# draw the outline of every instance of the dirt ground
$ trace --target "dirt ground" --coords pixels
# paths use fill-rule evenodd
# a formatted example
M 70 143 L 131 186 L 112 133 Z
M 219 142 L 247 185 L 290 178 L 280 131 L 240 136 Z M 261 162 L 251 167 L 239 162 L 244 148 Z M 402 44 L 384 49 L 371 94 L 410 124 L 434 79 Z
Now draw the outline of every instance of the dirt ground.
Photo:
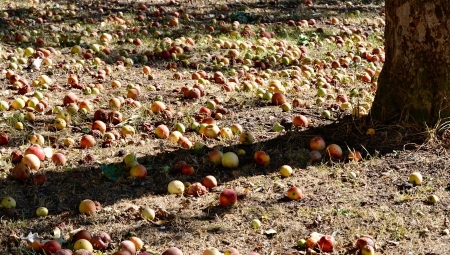
M 38 90 L 45 94 L 48 106 L 42 113 L 37 112 L 35 121 L 22 120 L 28 109 L 0 111 L 0 131 L 9 134 L 11 141 L 0 149 L 0 196 L 14 198 L 17 205 L 14 209 L 0 208 L 0 254 L 36 254 L 25 237 L 36 232 L 42 240 L 57 240 L 66 248 L 73 249 L 72 234 L 83 228 L 93 233 L 108 232 L 112 240 L 106 251 L 94 251 L 94 254 L 112 254 L 118 250 L 120 242 L 137 235 L 145 244 L 141 251 L 160 254 L 175 245 L 186 254 L 202 254 L 207 247 L 215 247 L 223 252 L 234 246 L 243 254 L 254 252 L 264 255 L 292 254 L 315 254 L 297 244 L 300 239 L 306 239 L 314 232 L 335 236 L 336 243 L 332 254 L 359 254 L 354 244 L 360 236 L 371 236 L 376 244 L 376 254 L 450 254 L 449 214 L 450 166 L 450 135 L 445 120 L 434 127 L 403 123 L 382 124 L 343 108 L 336 96 L 347 95 L 355 108 L 368 104 L 376 91 L 376 73 L 368 81 L 360 80 L 360 73 L 381 71 L 382 61 L 366 60 L 334 68 L 332 63 L 352 54 L 363 56 L 365 51 L 383 50 L 383 3 L 373 1 L 316 1 L 310 6 L 299 1 L 236 1 L 232 3 L 200 1 L 183 2 L 151 1 L 137 2 L 121 1 L 101 2 L 97 1 L 25 3 L 1 1 L 2 23 L 0 99 L 10 103 L 21 95 L 6 76 L 15 57 L 22 58 L 23 52 L 17 48 L 53 48 L 51 68 L 43 65 L 38 71 L 28 68 L 14 71 L 30 83 L 46 73 L 54 82 L 47 88 L 34 86 L 25 94 L 30 97 Z M 42 186 L 32 184 L 31 177 L 24 181 L 13 179 L 11 153 L 18 149 L 25 151 L 30 145 L 29 137 L 33 134 L 43 134 L 46 146 L 64 154 L 68 163 L 59 167 L 47 158 L 33 174 L 44 173 L 49 180 Z M 96 109 L 110 111 L 109 100 L 114 97 L 127 97 L 127 84 L 140 87 L 139 108 L 129 102 L 120 109 L 127 124 L 135 128 L 135 134 L 108 143 L 91 127 Z M 216 124 L 221 128 L 238 123 L 255 137 L 255 143 L 242 145 L 237 134 L 229 138 L 208 138 L 192 130 L 192 121 L 202 121 L 198 110 L 214 99 L 225 109 Z M 68 91 L 92 103 L 92 110 L 73 114 L 67 128 L 55 130 L 55 106 L 61 106 Z M 166 185 L 173 180 L 189 183 L 201 182 L 206 175 L 214 175 L 219 185 L 202 196 L 168 194 Z M 95 43 L 101 44 L 99 37 L 104 33 L 117 34 L 109 43 L 110 55 L 97 54 L 103 62 L 99 67 L 70 51 L 78 43 L 88 50 Z M 310 139 L 319 135 L 329 144 L 337 144 L 345 151 L 341 160 L 322 159 L 319 163 L 310 160 Z M 162 123 L 173 131 L 177 122 L 188 127 L 183 135 L 194 144 L 205 146 L 199 149 L 187 149 L 155 136 L 154 129 Z M 286 111 L 259 96 L 269 90 L 268 83 L 276 78 L 287 88 L 286 97 L 289 103 L 299 98 L 301 105 Z M 173 58 L 164 59 L 155 53 L 171 44 L 163 38 L 179 39 L 194 38 L 195 43 Z M 196 100 L 183 97 L 182 87 L 197 84 L 191 75 L 202 70 L 206 73 L 205 95 Z M 209 152 L 216 150 L 239 153 L 239 167 L 231 169 L 209 162 Z M 307 53 L 293 59 L 299 64 L 269 63 L 280 47 L 287 51 L 305 47 Z M 131 152 L 147 170 L 146 178 L 132 178 L 122 161 Z M 229 187 L 238 193 L 238 203 L 229 207 L 219 206 L 219 194 Z M 229 53 L 226 42 L 235 43 L 249 42 L 256 47 L 240 48 L 242 58 L 223 60 Z M 80 215 L 78 207 L 83 199 L 98 201 L 101 206 L 95 215 Z M 228 80 L 238 77 L 236 90 L 228 92 L 213 77 L 220 70 Z M 195 168 L 195 174 L 187 176 L 173 170 L 181 160 Z M 82 149 L 78 142 L 86 134 L 92 134 L 98 143 L 92 148 Z M 290 200 L 285 194 L 292 185 L 301 188 L 304 196 L 299 200 Z M 255 151 L 265 151 L 270 157 L 270 163 L 260 166 L 254 162 Z M 83 89 L 90 84 L 103 84 L 104 90 L 99 95 L 87 94 Z M 150 109 L 154 100 L 162 100 L 169 111 L 154 114 Z M 407 183 L 412 172 L 421 172 L 424 182 L 417 187 Z M 289 123 L 298 115 L 307 116 L 308 127 L 293 127 Z M 157 211 L 154 221 L 144 220 L 140 211 L 147 206 Z M 243 81 L 261 81 L 262 93 L 255 89 L 245 90 Z M 347 154 L 354 149 L 362 153 L 362 161 L 348 161 Z M 282 179 L 279 170 L 284 164 L 294 168 L 291 176 Z M 325 80 L 328 97 L 318 99 L 321 78 Z M 303 66 L 299 85 L 294 82 L 294 66 Z M 179 26 L 167 26 L 176 10 L 180 15 Z M 48 208 L 48 217 L 36 217 L 36 209 L 42 206 Z M 80 87 L 68 85 L 70 73 L 78 76 Z M 114 169 L 120 170 L 117 180 L 112 180 L 104 173 Z M 237 19 L 240 23 L 237 30 L 241 34 L 234 39 L 231 24 Z M 113 71 L 101 79 L 97 73 L 107 65 Z M 62 142 L 69 137 L 76 141 L 75 146 L 65 147 Z M 299 21 L 315 19 L 315 25 L 302 26 Z M 284 130 L 279 132 L 273 130 L 275 123 L 284 123 Z M 261 220 L 260 229 L 250 226 L 253 219 Z M 28 36 L 29 42 L 15 40 L 18 34 Z M 110 84 L 115 80 L 121 81 L 123 87 L 113 88 Z M 251 59 L 250 70 L 245 70 L 242 61 Z M 120 132 L 124 123 L 107 128 Z M 432 194 L 440 198 L 436 204 L 428 201 Z M 151 75 L 143 74 L 143 66 L 151 67 Z M 21 131 L 13 127 L 19 121 L 25 124 Z M 36 45 L 37 37 L 45 40 L 45 46 Z M 365 35 L 360 45 L 354 34 Z M 133 44 L 134 38 L 141 38 L 143 45 Z M 246 23 L 251 24 L 251 29 L 244 33 Z M 113 17 L 131 21 L 122 23 Z M 332 116 L 323 117 L 326 109 Z M 30 63 L 35 56 L 26 58 Z

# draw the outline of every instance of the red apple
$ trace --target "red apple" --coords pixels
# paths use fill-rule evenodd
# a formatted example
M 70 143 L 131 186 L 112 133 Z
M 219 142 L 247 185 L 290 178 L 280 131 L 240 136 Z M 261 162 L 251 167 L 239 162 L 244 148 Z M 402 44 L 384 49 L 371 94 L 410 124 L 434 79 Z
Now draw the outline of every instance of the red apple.
M 216 165 L 221 164 L 221 161 L 223 154 L 221 151 L 217 150 L 213 150 L 209 155 L 209 160 L 215 164 Z
M 147 175 L 147 169 L 142 165 L 138 164 L 134 166 L 130 169 L 130 176 L 140 178 L 145 178 Z
M 301 189 L 295 186 L 291 187 L 287 192 L 287 197 L 292 200 L 297 200 L 301 199 L 303 195 Z
M 0 136 L 0 145 L 2 145 L 3 146 L 8 144 L 10 139 L 9 135 L 6 133 L 1 133 Z
M 195 173 L 195 169 L 192 166 L 188 164 L 184 164 L 182 167 L 181 172 L 183 175 L 193 175 Z
M 11 174 L 13 179 L 20 180 L 24 181 L 30 177 L 30 168 L 27 166 L 23 164 L 18 164 L 11 170 Z
M 35 174 L 36 175 L 33 175 L 31 183 L 38 186 L 41 186 L 47 182 L 47 178 L 45 174 Z
M 57 165 L 58 165 L 62 166 L 66 164 L 67 160 L 65 156 L 62 153 L 58 152 L 54 154 L 53 154 L 51 158 L 52 162 L 56 164 Z
M 80 143 L 81 148 L 89 148 L 93 147 L 96 143 L 96 141 L 94 137 L 90 135 L 85 135 L 81 138 Z
M 154 132 L 157 137 L 160 138 L 165 139 L 169 137 L 170 133 L 169 129 L 166 125 L 162 124 L 156 127 Z
M 258 151 L 254 153 L 254 158 L 257 164 L 262 165 L 266 165 L 270 163 L 270 157 L 266 152 L 262 151 Z
M 161 254 L 163 255 L 183 255 L 183 252 L 179 249 L 176 247 L 172 247 L 168 249 Z
M 97 130 L 101 132 L 103 134 L 105 133 L 106 129 L 106 125 L 103 121 L 99 120 L 95 120 L 92 125 L 91 129 L 93 130 Z
M 59 250 L 61 250 L 61 246 L 58 242 L 54 240 L 51 240 L 46 242 L 42 245 L 42 249 L 47 253 L 45 254 L 52 254 L 58 251 Z
M 310 146 L 311 150 L 320 151 L 324 150 L 326 146 L 326 144 L 323 138 L 318 136 L 314 137 L 310 140 Z
M 332 252 L 335 244 L 335 240 L 333 236 L 327 235 L 323 235 L 319 240 L 317 244 L 318 244 L 319 248 L 322 252 Z
M 25 151 L 24 155 L 31 154 L 33 154 L 38 157 L 41 161 L 45 159 L 45 153 L 42 147 L 38 145 L 32 145 Z
M 309 123 L 309 122 L 306 116 L 302 115 L 298 115 L 293 118 L 293 125 L 297 127 L 307 127 Z
M 217 186 L 217 181 L 215 177 L 211 175 L 206 176 L 202 181 L 202 183 L 207 189 L 211 189 Z
M 234 205 L 237 201 L 237 193 L 232 189 L 225 189 L 220 193 L 219 198 L 220 205 L 225 207 L 228 206 Z
M 340 146 L 336 144 L 331 144 L 325 148 L 325 154 L 328 158 L 333 159 L 337 159 L 337 160 L 342 158 L 342 150 Z

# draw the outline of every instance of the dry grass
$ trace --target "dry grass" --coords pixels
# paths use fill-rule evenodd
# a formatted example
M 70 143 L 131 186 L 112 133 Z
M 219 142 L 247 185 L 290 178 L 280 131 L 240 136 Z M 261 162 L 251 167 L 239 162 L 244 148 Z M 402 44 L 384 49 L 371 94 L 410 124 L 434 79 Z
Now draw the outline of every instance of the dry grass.
M 358 2 L 353 6 L 336 3 L 317 2 L 312 9 L 296 2 L 284 1 L 264 3 L 252 2 L 228 4 L 230 11 L 218 10 L 222 2 L 196 1 L 180 5 L 159 3 L 168 13 L 181 10 L 193 16 L 190 21 L 180 19 L 181 26 L 174 28 L 164 27 L 157 29 L 151 26 L 152 20 L 167 24 L 167 18 L 158 19 L 153 16 L 156 5 L 148 1 L 145 21 L 137 22 L 137 3 L 115 1 L 106 3 L 82 1 L 78 3 L 74 17 L 64 16 L 64 22 L 58 23 L 49 18 L 43 26 L 28 23 L 37 18 L 37 13 L 26 14 L 29 7 L 59 12 L 52 3 L 33 4 L 20 2 L 13 6 L 2 0 L 1 9 L 26 21 L 26 26 L 1 28 L 3 35 L 13 35 L 21 31 L 30 31 L 30 39 L 40 37 L 62 54 L 53 54 L 53 68 L 44 67 L 39 71 L 16 71 L 30 82 L 48 72 L 61 89 L 42 90 L 48 97 L 48 114 L 37 114 L 36 122 L 24 122 L 18 110 L 0 112 L 0 131 L 9 133 L 13 141 L 0 150 L 0 197 L 12 196 L 18 204 L 14 210 L 0 209 L 0 250 L 2 254 L 34 254 L 28 243 L 18 237 L 37 232 L 44 240 L 55 239 L 55 228 L 59 229 L 64 247 L 72 248 L 70 233 L 78 229 L 87 229 L 93 233 L 104 231 L 109 232 L 113 240 L 108 250 L 97 254 L 113 254 L 121 241 L 135 235 L 145 242 L 144 250 L 160 254 L 170 246 L 177 246 L 186 254 L 200 254 L 208 247 L 216 247 L 223 252 L 228 248 L 235 247 L 245 254 L 255 251 L 261 254 L 307 254 L 306 250 L 297 246 L 298 239 L 307 238 L 313 232 L 334 235 L 337 243 L 333 254 L 358 254 L 353 244 L 360 235 L 371 235 L 376 241 L 378 254 L 449 254 L 448 215 L 449 162 L 447 149 L 450 141 L 445 120 L 442 125 L 424 131 L 420 126 L 401 123 L 385 126 L 366 118 L 357 118 L 348 110 L 339 110 L 339 105 L 331 96 L 318 105 L 316 93 L 321 78 L 329 78 L 329 94 L 335 96 L 341 93 L 348 96 L 355 107 L 372 102 L 374 84 L 360 81 L 357 76 L 366 68 L 381 69 L 382 62 L 371 64 L 364 59 L 345 68 L 314 69 L 310 77 L 303 75 L 296 91 L 290 78 L 282 76 L 293 71 L 293 66 L 274 64 L 272 73 L 253 67 L 254 76 L 265 80 L 260 87 L 266 90 L 269 80 L 277 79 L 286 84 L 288 102 L 298 97 L 306 104 L 286 112 L 257 96 L 256 90 L 224 92 L 218 84 L 205 85 L 207 95 L 197 100 L 185 99 L 179 89 L 185 85 L 195 85 L 190 75 L 199 68 L 211 75 L 217 68 L 229 78 L 233 72 L 244 68 L 241 64 L 221 66 L 205 53 L 222 58 L 229 50 L 214 47 L 224 41 L 233 43 L 250 42 L 258 46 L 259 23 L 264 23 L 266 31 L 275 31 L 275 37 L 268 40 L 267 53 L 258 55 L 253 49 L 242 50 L 241 55 L 250 54 L 264 58 L 275 54 L 269 48 L 284 39 L 289 47 L 297 46 L 301 34 L 306 36 L 308 54 L 312 63 L 300 57 L 301 65 L 313 67 L 322 60 L 328 64 L 350 54 L 361 55 L 362 49 L 370 51 L 383 45 L 379 3 Z M 120 140 L 109 148 L 102 148 L 100 137 L 95 147 L 84 150 L 76 146 L 69 148 L 61 146 L 63 139 L 71 137 L 78 142 L 85 128 L 90 131 L 94 110 L 86 114 L 78 113 L 72 116 L 71 127 L 57 132 L 53 128 L 54 113 L 50 110 L 61 103 L 68 90 L 95 103 L 94 108 L 109 109 L 108 100 L 115 96 L 125 96 L 127 84 L 139 84 L 142 90 L 139 100 L 143 105 L 139 109 L 127 106 L 121 109 L 122 114 L 138 132 L 133 137 Z M 125 30 L 125 38 L 115 38 L 110 42 L 111 54 L 103 59 L 114 71 L 102 81 L 106 89 L 99 95 L 85 95 L 67 85 L 68 72 L 77 73 L 82 84 L 99 83 L 89 73 L 99 71 L 90 60 L 85 61 L 81 69 L 75 70 L 76 62 L 82 63 L 82 57 L 70 54 L 70 48 L 52 41 L 48 27 L 53 24 L 57 35 L 73 38 L 89 27 L 99 35 L 106 32 L 114 33 L 122 28 L 110 22 L 100 25 L 108 16 L 109 11 L 116 16 L 122 11 L 125 19 L 133 20 L 129 26 L 148 30 L 148 36 Z M 32 133 L 39 133 L 46 136 L 46 145 L 64 153 L 68 160 L 67 166 L 59 167 L 46 160 L 41 168 L 49 180 L 43 187 L 12 179 L 10 153 L 16 149 L 26 150 Z M 222 98 L 224 107 L 231 111 L 218 121 L 220 128 L 239 123 L 256 137 L 256 144 L 242 146 L 236 136 L 228 139 L 208 139 L 189 128 L 200 107 L 216 97 Z M 154 36 L 156 30 L 175 40 L 182 36 L 195 38 L 189 61 L 199 64 L 197 68 L 184 67 L 181 60 L 151 60 L 144 64 L 152 66 L 153 79 L 143 75 L 139 57 L 161 45 L 164 36 Z M 364 157 L 362 162 L 335 161 L 309 162 L 309 140 L 319 134 L 328 142 L 339 144 L 346 154 L 353 149 L 361 151 Z M 211 34 L 200 27 L 213 24 L 213 15 L 216 20 L 250 7 L 246 12 L 254 14 L 257 19 L 251 24 L 256 36 L 232 38 L 217 25 Z M 183 149 L 162 139 L 156 139 L 152 131 L 144 130 L 144 123 L 153 128 L 162 123 L 172 127 L 179 121 L 189 127 L 185 135 L 193 142 L 202 142 L 206 148 L 197 152 Z M 0 100 L 12 101 L 18 94 L 4 77 L 13 56 L 21 57 L 20 50 L 34 44 L 3 40 L 1 47 L 0 71 L 2 69 Z M 148 175 L 145 179 L 132 179 L 126 171 L 118 181 L 110 181 L 102 173 L 101 164 L 114 164 L 122 166 L 123 155 L 135 153 L 139 163 L 147 167 Z M 168 195 L 166 188 L 169 181 L 200 182 L 205 175 L 215 175 L 220 185 L 202 197 Z M 246 150 L 237 169 L 229 170 L 209 162 L 208 155 L 215 148 L 224 152 Z M 310 127 L 280 132 L 271 131 L 274 124 L 299 114 L 308 116 Z M 343 28 L 359 30 L 368 37 L 361 48 L 349 43 L 340 45 L 326 39 L 339 35 L 344 38 L 353 38 L 344 32 Z M 239 196 L 238 203 L 230 208 L 219 207 L 218 196 L 224 188 L 234 188 Z M 101 202 L 102 208 L 93 216 L 79 215 L 78 208 L 79 202 L 87 198 Z M 160 96 L 176 117 L 168 118 L 160 114 L 152 114 L 147 110 L 156 96 Z M 166 171 L 179 161 L 185 161 L 193 166 L 196 172 L 191 177 Z M 418 170 L 424 177 L 423 185 L 403 190 L 410 173 Z M 271 157 L 270 165 L 262 166 L 255 164 L 252 154 L 258 150 L 265 150 Z M 318 25 L 306 27 L 284 26 L 290 19 L 297 20 L 315 18 Z M 290 186 L 299 186 L 305 195 L 301 200 L 291 201 L 285 197 Z M 135 61 L 135 66 L 125 67 L 114 64 L 125 49 Z M 144 205 L 156 210 L 156 219 L 148 222 L 141 217 L 140 210 Z M 278 170 L 281 165 L 291 165 L 295 171 L 289 178 L 281 178 Z M 347 18 L 350 24 L 346 26 L 330 24 L 330 17 Z M 40 219 L 34 215 L 38 206 L 48 207 L 49 215 Z M 89 37 L 89 32 L 80 41 L 87 46 L 99 42 L 98 36 Z M 145 44 L 137 47 L 125 40 L 140 37 Z M 429 195 L 438 195 L 440 202 L 433 205 L 426 202 Z M 261 229 L 253 229 L 249 223 L 254 219 L 261 219 Z M 121 80 L 123 88 L 113 89 L 110 85 L 113 80 Z M 12 128 L 18 120 L 25 123 L 24 131 Z M 327 109 L 332 111 L 332 119 L 326 119 L 320 116 Z M 173 76 L 176 71 L 186 76 L 184 80 L 175 80 Z M 173 70 L 167 68 L 168 63 L 175 63 L 179 66 Z M 375 135 L 365 135 L 370 127 L 376 131 Z M 277 231 L 273 236 L 265 233 L 270 229 Z M 84 22 L 92 16 L 94 23 Z M 63 10 L 67 9 L 66 3 L 60 3 Z M 106 14 L 100 14 L 98 8 L 103 8 Z M 62 69 L 67 64 L 73 71 Z

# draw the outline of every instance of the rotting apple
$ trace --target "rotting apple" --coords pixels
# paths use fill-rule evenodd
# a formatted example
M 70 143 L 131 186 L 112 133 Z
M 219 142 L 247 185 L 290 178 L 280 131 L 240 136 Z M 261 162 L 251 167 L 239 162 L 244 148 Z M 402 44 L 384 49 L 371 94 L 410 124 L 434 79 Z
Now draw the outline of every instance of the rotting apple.
M 355 244 L 355 246 L 358 250 L 362 250 L 364 247 L 365 246 L 370 246 L 375 247 L 375 243 L 373 239 L 367 236 L 363 236 L 359 238 L 358 238 Z
M 91 239 L 92 235 L 91 234 L 88 230 L 83 229 L 78 231 L 73 235 L 73 242 L 75 242 L 80 239 L 92 240 Z
M 237 203 L 237 193 L 232 189 L 226 189 L 222 191 L 219 196 L 219 201 L 220 205 L 225 207 L 233 205 Z
M 256 151 L 254 155 L 254 160 L 255 160 L 257 164 L 262 165 L 266 165 L 270 163 L 270 157 L 266 152 L 262 151 Z
M 102 231 L 92 236 L 92 238 L 90 238 L 90 241 L 92 245 L 95 250 L 102 250 L 102 251 L 107 249 L 111 241 L 111 237 L 107 233 Z
M 23 164 L 18 164 L 11 169 L 11 175 L 13 179 L 24 181 L 28 179 L 30 176 L 30 168 L 27 166 Z

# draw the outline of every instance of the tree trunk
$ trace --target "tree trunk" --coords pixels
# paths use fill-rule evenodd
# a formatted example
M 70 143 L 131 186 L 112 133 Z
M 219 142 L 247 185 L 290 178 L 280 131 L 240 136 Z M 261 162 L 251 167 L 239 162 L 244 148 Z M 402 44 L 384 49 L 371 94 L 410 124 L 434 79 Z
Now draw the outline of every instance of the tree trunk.
M 450 4 L 448 0 L 386 0 L 385 8 L 386 12 L 385 46 L 386 60 L 378 81 L 378 87 L 371 111 L 371 116 L 375 119 L 383 121 L 396 120 L 411 122 L 425 122 L 429 125 L 433 125 L 440 119 L 450 116 Z

